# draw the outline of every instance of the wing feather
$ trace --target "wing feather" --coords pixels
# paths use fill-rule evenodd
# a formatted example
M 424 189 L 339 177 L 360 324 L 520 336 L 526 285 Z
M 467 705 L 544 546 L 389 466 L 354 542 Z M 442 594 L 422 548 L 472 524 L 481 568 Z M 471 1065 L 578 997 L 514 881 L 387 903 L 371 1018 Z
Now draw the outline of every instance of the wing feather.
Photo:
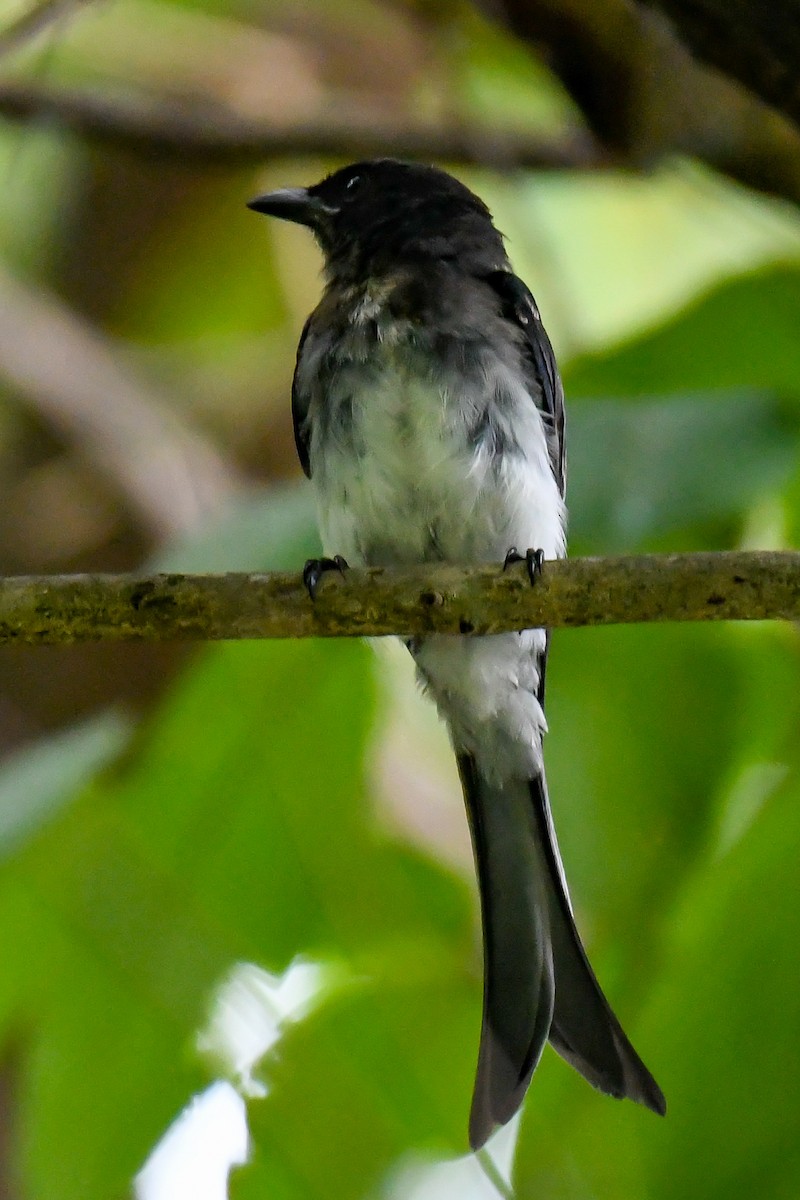
M 562 495 L 565 494 L 566 478 L 564 394 L 554 352 L 533 296 L 523 281 L 509 271 L 499 270 L 486 275 L 486 281 L 500 299 L 504 318 L 514 324 L 521 333 L 527 367 L 530 373 L 531 393 L 544 420 L 552 469 Z

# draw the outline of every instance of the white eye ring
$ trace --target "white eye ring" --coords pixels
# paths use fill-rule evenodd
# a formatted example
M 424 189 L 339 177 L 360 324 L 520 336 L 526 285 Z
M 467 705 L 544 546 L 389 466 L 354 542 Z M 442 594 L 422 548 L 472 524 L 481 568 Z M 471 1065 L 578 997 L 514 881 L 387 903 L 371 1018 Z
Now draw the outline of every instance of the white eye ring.
M 361 176 L 355 175 L 349 179 L 346 185 L 346 190 L 350 191 L 349 190 L 361 182 Z

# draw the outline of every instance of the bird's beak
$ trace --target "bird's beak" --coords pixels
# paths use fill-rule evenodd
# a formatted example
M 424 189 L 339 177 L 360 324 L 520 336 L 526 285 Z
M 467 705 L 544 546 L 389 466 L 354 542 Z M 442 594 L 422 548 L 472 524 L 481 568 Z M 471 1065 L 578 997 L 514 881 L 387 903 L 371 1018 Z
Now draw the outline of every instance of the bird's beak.
M 267 193 L 249 202 L 247 206 L 256 212 L 301 224 L 316 230 L 323 218 L 334 214 L 337 210 L 303 188 L 286 188 Z

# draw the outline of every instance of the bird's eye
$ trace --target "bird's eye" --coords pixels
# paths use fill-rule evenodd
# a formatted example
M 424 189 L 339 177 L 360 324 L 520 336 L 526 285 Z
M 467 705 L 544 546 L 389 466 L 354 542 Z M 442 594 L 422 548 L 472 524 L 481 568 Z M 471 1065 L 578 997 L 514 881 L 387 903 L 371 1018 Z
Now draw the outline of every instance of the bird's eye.
M 358 189 L 362 181 L 362 177 L 359 175 L 354 175 L 346 182 L 346 191 L 351 195 Z

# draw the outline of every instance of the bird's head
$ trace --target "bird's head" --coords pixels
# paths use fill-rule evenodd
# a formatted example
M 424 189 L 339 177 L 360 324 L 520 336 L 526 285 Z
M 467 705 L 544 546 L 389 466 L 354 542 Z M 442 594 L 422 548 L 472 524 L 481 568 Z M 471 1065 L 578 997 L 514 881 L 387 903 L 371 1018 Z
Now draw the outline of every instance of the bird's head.
M 262 195 L 249 203 L 250 209 L 311 227 L 324 254 L 328 276 L 350 281 L 384 274 L 400 266 L 442 260 L 457 260 L 465 270 L 488 271 L 501 267 L 506 261 L 502 238 L 495 228 L 488 207 L 462 183 L 438 168 L 388 159 L 356 163 L 338 170 L 310 188 L 286 188 Z

